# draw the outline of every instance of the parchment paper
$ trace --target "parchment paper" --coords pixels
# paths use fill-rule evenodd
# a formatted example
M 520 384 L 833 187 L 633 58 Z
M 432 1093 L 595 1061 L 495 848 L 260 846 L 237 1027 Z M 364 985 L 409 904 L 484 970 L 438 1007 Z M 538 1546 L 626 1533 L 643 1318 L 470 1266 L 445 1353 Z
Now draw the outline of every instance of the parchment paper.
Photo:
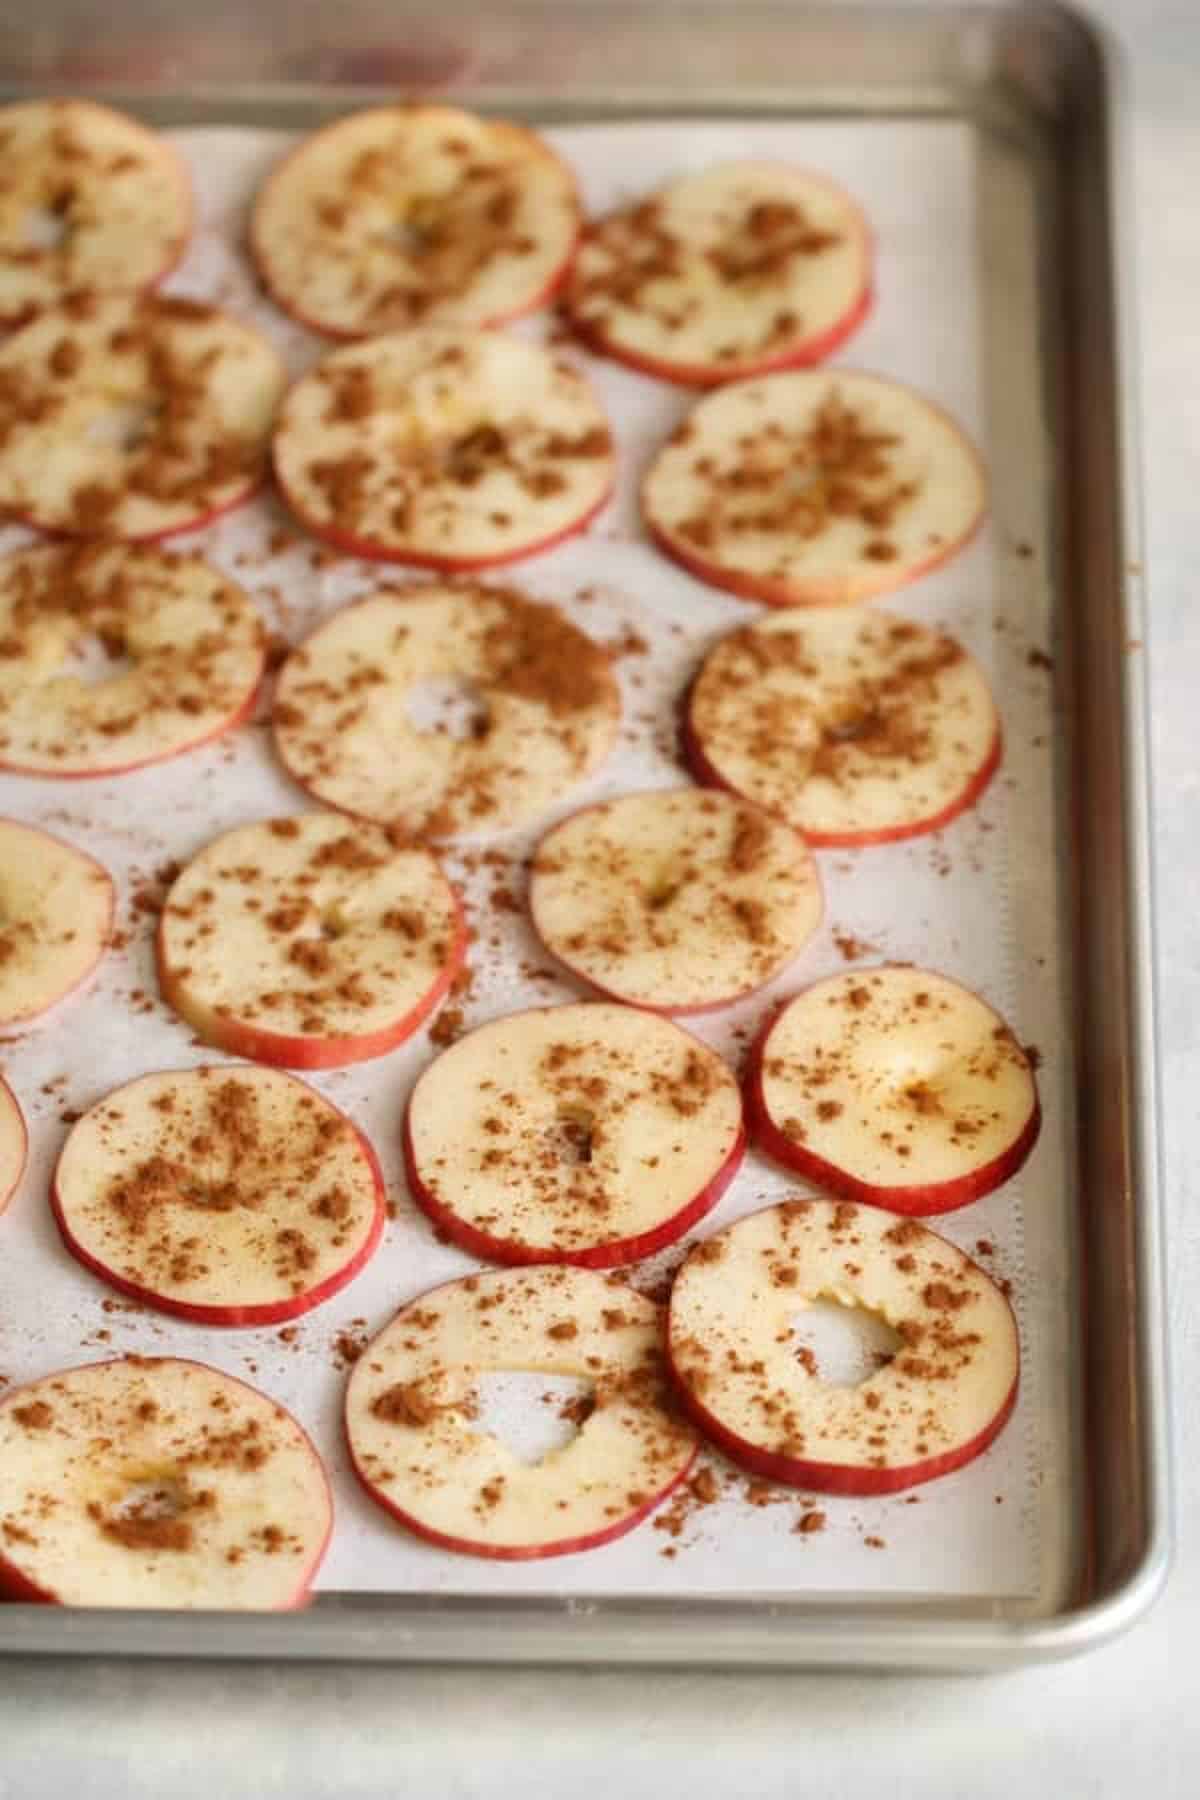
M 454 1557 L 416 1542 L 367 1501 L 349 1471 L 340 1436 L 341 1333 L 363 1338 L 423 1288 L 476 1267 L 468 1256 L 437 1242 L 405 1193 L 398 1146 L 403 1100 L 434 1052 L 425 1031 L 386 1059 L 312 1079 L 368 1132 L 383 1162 L 396 1212 L 375 1260 L 349 1288 L 299 1322 L 291 1343 L 273 1329 L 219 1332 L 124 1308 L 61 1247 L 45 1199 L 50 1170 L 67 1128 L 61 1120 L 140 1072 L 215 1059 L 156 998 L 149 917 L 131 912 L 133 885 L 169 859 L 186 859 L 218 831 L 306 803 L 273 762 L 268 732 L 257 722 L 212 748 L 115 780 L 66 783 L 0 776 L 0 813 L 43 825 L 100 856 L 120 883 L 123 946 L 110 953 L 95 987 L 54 1022 L 0 1046 L 0 1059 L 31 1126 L 31 1160 L 19 1194 L 0 1223 L 0 1371 L 11 1383 L 122 1349 L 198 1357 L 254 1382 L 296 1411 L 329 1461 L 337 1505 L 337 1531 L 319 1582 L 321 1589 L 505 1594 L 892 1593 L 1010 1597 L 1037 1589 L 1042 1485 L 1056 1428 L 1042 1402 L 1062 1353 L 1056 1271 L 1049 1260 L 1026 1260 L 1027 1227 L 1069 1179 L 1051 772 L 1051 681 L 1038 656 L 1046 631 L 1038 457 L 996 473 L 998 514 L 966 552 L 889 603 L 891 609 L 955 631 L 993 677 L 1005 722 L 1006 764 L 979 807 L 939 834 L 896 847 L 819 855 L 828 908 L 823 929 L 774 989 L 695 1026 L 733 1061 L 773 998 L 846 964 L 837 937 L 859 939 L 875 955 L 927 963 L 977 987 L 1041 1053 L 1045 1131 L 1020 1178 L 938 1226 L 962 1246 L 994 1245 L 985 1265 L 1012 1282 L 1025 1355 L 1018 1413 L 994 1448 L 965 1472 L 919 1490 L 919 1502 L 822 1500 L 824 1531 L 797 1534 L 803 1499 L 756 1506 L 742 1483 L 688 1522 L 677 1540 L 648 1526 L 599 1552 L 523 1566 Z M 576 127 L 549 134 L 578 170 L 588 205 L 602 208 L 682 170 L 736 155 L 780 156 L 841 179 L 864 204 L 878 236 L 878 304 L 838 360 L 910 381 L 955 415 L 988 453 L 991 407 L 982 370 L 983 284 L 1019 278 L 981 255 L 976 155 L 967 129 L 949 121 L 667 124 Z M 687 394 L 573 350 L 597 382 L 615 422 L 622 463 L 618 497 L 586 535 L 519 568 L 515 578 L 609 643 L 636 630 L 649 650 L 620 660 L 626 712 L 619 747 L 595 779 L 573 792 L 556 817 L 589 799 L 684 779 L 675 757 L 675 704 L 705 647 L 758 609 L 702 586 L 651 550 L 638 525 L 634 491 L 647 457 L 690 404 Z M 241 248 L 246 200 L 289 138 L 279 133 L 207 128 L 173 133 L 195 174 L 202 215 L 196 240 L 171 289 L 216 301 L 266 328 L 298 371 L 322 349 L 259 296 Z M 320 567 L 306 541 L 272 554 L 282 510 L 268 497 L 177 545 L 199 549 L 254 593 L 269 624 L 293 643 L 334 606 L 406 575 L 352 562 Z M 500 841 L 514 867 L 470 872 L 452 855 L 478 929 L 468 1026 L 524 1005 L 578 997 L 569 980 L 520 972 L 548 966 L 521 914 L 487 907 L 497 880 L 523 893 L 521 863 L 540 829 Z M 704 1231 L 796 1190 L 797 1184 L 753 1153 Z

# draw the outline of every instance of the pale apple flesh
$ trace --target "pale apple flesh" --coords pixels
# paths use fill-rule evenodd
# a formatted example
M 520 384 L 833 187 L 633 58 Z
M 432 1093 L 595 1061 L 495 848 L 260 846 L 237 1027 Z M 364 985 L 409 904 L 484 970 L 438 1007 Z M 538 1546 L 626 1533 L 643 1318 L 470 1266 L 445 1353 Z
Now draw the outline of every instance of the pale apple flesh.
M 0 1397 L 0 1588 L 12 1598 L 73 1606 L 231 1610 L 289 1610 L 303 1605 L 333 1529 L 332 1495 L 321 1459 L 295 1418 L 269 1397 L 213 1367 L 181 1359 L 129 1356 L 48 1375 Z
M 47 833 L 11 819 L 0 819 L 0 1029 L 21 1029 L 38 1022 L 85 985 L 97 969 L 110 943 L 115 901 L 114 885 L 107 871 L 89 855 Z
M 564 295 L 573 326 L 590 345 L 644 372 L 689 385 L 712 386 L 769 370 L 819 362 L 846 339 L 870 310 L 872 249 L 867 223 L 851 197 L 825 178 L 781 163 L 729 162 L 683 175 L 656 192 L 592 224 L 584 234 Z
M 745 1083 L 748 1121 L 753 1140 L 762 1151 L 829 1193 L 917 1216 L 954 1210 L 997 1188 L 1021 1167 L 1037 1140 L 1041 1117 L 1032 1061 L 1000 1014 L 973 992 L 939 974 L 904 964 L 850 970 L 807 988 L 775 1012 L 751 1050 Z
M 271 427 L 286 379 L 281 361 L 270 343 L 254 329 L 209 306 L 182 299 L 112 295 L 43 312 L 0 346 L 0 511 L 36 529 L 71 538 L 148 542 L 203 524 L 246 499 L 267 476 Z
M 0 1075 L 0 1212 L 4 1211 L 16 1192 L 26 1165 L 28 1146 L 28 1135 L 20 1105 L 4 1078 Z
M 264 284 L 276 303 L 309 328 L 349 340 L 427 323 L 493 326 L 534 310 L 549 301 L 566 272 L 579 231 L 579 203 L 573 175 L 543 140 L 526 128 L 438 104 L 370 108 L 337 121 L 303 140 L 269 175 L 255 203 L 250 230 L 251 250 Z
M 193 206 L 187 169 L 171 146 L 130 117 L 94 102 L 69 99 L 20 102 L 0 108 L 0 144 L 6 180 L 0 199 L 0 321 L 12 325 L 73 295 L 148 289 L 161 281 L 182 256 L 192 229 Z
M 181 559 L 152 549 L 96 545 L 84 547 L 38 547 L 0 561 L 0 634 L 7 651 L 0 663 L 0 767 L 46 776 L 94 777 L 116 774 L 179 754 L 230 730 L 252 711 L 266 661 L 266 634 L 254 606 L 244 592 L 198 558 Z M 77 673 L 73 657 L 95 643 L 111 658 L 123 658 L 127 666 L 89 681 Z
M 984 515 L 986 482 L 978 452 L 946 412 L 913 390 L 887 378 L 840 370 L 791 370 L 734 383 L 702 398 L 654 459 L 643 483 L 641 501 L 646 526 L 660 547 L 704 581 L 745 597 L 780 606 L 841 606 L 894 590 L 944 562 L 970 540 Z
M 579 370 L 541 346 L 490 331 L 431 326 L 387 335 L 333 352 L 289 390 L 273 444 L 276 477 L 289 508 L 313 534 L 362 557 L 451 570 L 484 569 L 529 555 L 582 529 L 611 495 L 616 464 L 610 428 L 600 403 Z
M 846 1202 L 795 1199 L 747 1216 L 695 1247 L 676 1277 L 670 1302 L 668 1358 L 684 1404 L 699 1429 L 745 1469 L 778 1482 L 831 1493 L 867 1495 L 898 1492 L 962 1468 L 994 1441 L 1013 1411 L 1019 1386 L 1019 1343 L 1012 1308 L 997 1284 L 962 1251 L 914 1220 L 899 1220 L 879 1209 Z M 871 1313 L 898 1335 L 896 1355 L 856 1385 L 826 1380 L 812 1352 L 798 1353 L 796 1329 L 808 1304 L 823 1300 Z
M 404 1150 L 410 1192 L 438 1229 L 478 1256 L 513 1264 L 556 1262 L 607 1269 L 636 1261 L 674 1242 L 712 1209 L 737 1172 L 744 1150 L 740 1095 L 734 1075 L 715 1053 L 668 1020 L 604 1002 L 529 1010 L 484 1024 L 443 1052 L 415 1083 L 405 1119 Z
M 275 1069 L 213 1065 L 144 1076 L 116 1090 L 84 1113 L 69 1132 L 52 1178 L 51 1205 L 65 1245 L 80 1262 L 118 1291 L 192 1322 L 229 1326 L 278 1324 L 310 1311 L 352 1281 L 380 1244 L 386 1215 L 384 1182 L 372 1147 L 345 1115 L 305 1084 Z
M 459 898 L 430 851 L 422 846 L 397 847 L 386 831 L 325 812 L 259 822 L 221 835 L 189 862 L 172 885 L 160 918 L 156 950 L 162 995 L 203 1039 L 237 1055 L 294 1068 L 335 1068 L 383 1055 L 405 1040 L 446 996 L 464 961 L 468 933 Z
M 289 773 L 322 804 L 415 834 L 436 837 L 508 830 L 534 819 L 601 763 L 614 742 L 621 713 L 618 687 L 608 654 L 556 610 L 512 591 L 466 583 L 378 593 L 342 609 L 306 639 L 281 670 L 272 717 L 276 748 Z M 439 691 L 470 696 L 475 709 L 467 730 L 449 732 L 436 709 L 430 718 L 409 714 L 409 701 Z
M 698 1012 L 728 1004 L 769 982 L 797 956 L 819 925 L 824 905 L 816 865 L 799 833 L 737 797 L 715 791 L 672 789 L 630 794 L 580 810 L 545 835 L 534 857 L 529 904 L 534 925 L 546 948 L 565 966 L 611 998 L 672 1014 Z
M 896 841 L 943 827 L 979 797 L 1001 762 L 1000 717 L 979 666 L 954 639 L 894 615 L 839 609 L 779 612 L 722 638 L 707 656 L 687 695 L 682 735 L 685 754 L 697 780 L 734 791 L 795 826 L 813 846 L 839 847 Z
M 484 1273 L 431 1290 L 404 1308 L 356 1361 L 346 1395 L 346 1431 L 352 1463 L 369 1496 L 411 1532 L 448 1550 L 490 1558 L 526 1560 L 589 1550 L 623 1535 L 643 1520 L 686 1475 L 697 1452 L 696 1439 L 672 1403 L 663 1365 L 660 1311 L 648 1298 L 593 1271 L 556 1267 Z M 522 1462 L 497 1436 L 475 1428 L 480 1378 L 497 1369 L 583 1377 L 590 1390 L 590 1408 L 569 1444 L 532 1465 Z

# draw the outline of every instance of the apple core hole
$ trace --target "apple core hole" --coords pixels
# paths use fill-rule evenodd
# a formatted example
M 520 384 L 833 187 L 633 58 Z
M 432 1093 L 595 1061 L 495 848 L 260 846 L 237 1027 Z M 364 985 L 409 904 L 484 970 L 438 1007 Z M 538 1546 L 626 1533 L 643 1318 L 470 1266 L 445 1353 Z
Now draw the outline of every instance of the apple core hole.
M 488 704 L 475 684 L 468 679 L 456 676 L 430 677 L 410 687 L 404 699 L 405 715 L 412 729 L 423 735 L 447 737 L 458 742 L 478 741 L 487 736 L 491 722 Z
M 56 204 L 50 203 L 29 208 L 22 222 L 26 247 L 33 251 L 51 252 L 60 248 L 67 238 L 70 229 L 68 204 L 64 201 Z
M 546 1133 L 546 1148 L 561 1162 L 575 1167 L 592 1163 L 596 1137 L 596 1117 L 590 1110 L 582 1106 L 562 1105 Z
M 133 1481 L 127 1488 L 122 1498 L 109 1515 L 118 1523 L 145 1523 L 179 1518 L 192 1507 L 194 1498 L 184 1480 L 170 1475 L 165 1475 Z
M 157 425 L 159 410 L 154 403 L 146 401 L 122 401 L 114 400 L 87 423 L 85 435 L 92 444 L 127 454 L 135 452 L 143 447 Z
M 818 1297 L 808 1302 L 790 1321 L 797 1359 L 809 1373 L 830 1386 L 857 1387 L 879 1372 L 902 1347 L 902 1338 L 877 1314 L 864 1306 L 843 1304 L 829 1298 Z
M 477 1411 L 471 1429 L 498 1439 L 521 1464 L 532 1468 L 564 1450 L 577 1435 L 596 1405 L 594 1385 L 585 1379 L 535 1371 L 507 1370 L 482 1372 L 476 1386 Z
M 385 229 L 382 235 L 387 242 L 415 257 L 419 257 L 431 248 L 437 235 L 435 221 L 430 209 L 417 203 Z
M 90 686 L 112 681 L 133 672 L 134 664 L 128 655 L 123 635 L 114 629 L 83 633 L 70 646 L 67 656 L 67 673 L 83 685 Z
M 647 907 L 654 912 L 665 910 L 675 900 L 683 885 L 683 879 L 676 875 L 663 873 L 650 883 L 647 892 Z

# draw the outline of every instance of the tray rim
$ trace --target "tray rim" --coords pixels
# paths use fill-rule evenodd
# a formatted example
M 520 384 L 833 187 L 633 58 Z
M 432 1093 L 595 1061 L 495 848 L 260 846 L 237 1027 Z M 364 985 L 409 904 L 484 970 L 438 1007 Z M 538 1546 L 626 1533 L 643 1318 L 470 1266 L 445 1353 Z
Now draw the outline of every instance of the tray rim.
M 1141 651 L 1123 658 L 1120 695 L 1124 766 L 1123 855 L 1128 927 L 1130 1029 L 1135 1080 L 1131 1155 L 1137 1307 L 1136 1355 L 1145 1529 L 1136 1554 L 1106 1594 L 1040 1617 L 990 1616 L 979 1602 L 926 1597 L 880 1601 L 852 1612 L 840 1598 L 757 1603 L 753 1617 L 742 1597 L 651 1600 L 641 1597 L 562 1600 L 522 1597 L 328 1595 L 299 1614 L 269 1615 L 80 1609 L 15 1605 L 0 1607 L 0 1654 L 161 1656 L 442 1663 L 597 1664 L 985 1670 L 1057 1660 L 1107 1643 L 1138 1621 L 1160 1597 L 1171 1566 L 1173 1535 L 1158 1061 L 1147 658 Z M 1147 613 L 1142 557 L 1136 298 L 1129 259 L 1108 255 L 1114 312 L 1113 349 L 1122 555 L 1118 594 L 1128 637 L 1143 644 Z M 1130 64 L 1116 35 L 1075 6 L 1055 3 L 1035 8 L 1014 1 L 985 8 L 990 17 L 1015 21 L 1036 11 L 1045 28 L 1072 35 L 1098 71 L 1109 224 L 1116 243 L 1130 237 L 1128 110 Z M 274 94 L 293 105 L 369 103 L 369 89 L 281 84 Z M 109 89 L 102 96 L 135 107 L 171 102 L 171 88 Z M 904 13 L 951 18 L 972 10 L 935 1 Z M 218 112 L 222 94 L 214 89 L 191 96 L 203 110 Z M 0 80 L 3 97 L 35 90 L 32 82 Z

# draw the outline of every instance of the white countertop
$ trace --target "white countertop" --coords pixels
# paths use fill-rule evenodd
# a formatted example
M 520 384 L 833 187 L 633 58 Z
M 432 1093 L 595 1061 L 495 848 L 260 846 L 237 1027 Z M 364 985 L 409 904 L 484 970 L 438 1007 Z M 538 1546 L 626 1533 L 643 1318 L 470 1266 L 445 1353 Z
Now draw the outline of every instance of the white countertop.
M 0 1668 L 0 1800 L 207 1799 L 429 1795 L 435 1800 L 502 1796 L 533 1800 L 598 1795 L 634 1800 L 665 1792 L 713 1800 L 921 1795 L 923 1800 L 1131 1798 L 1144 1790 L 1163 1800 L 1200 1796 L 1200 1671 L 1194 1640 L 1200 1617 L 1200 939 L 1195 896 L 1200 883 L 1200 747 L 1194 722 L 1200 679 L 1200 563 L 1195 522 L 1200 465 L 1200 9 L 1194 0 L 1093 0 L 1092 10 L 1119 30 L 1131 54 L 1134 168 L 1138 237 L 1159 886 L 1158 901 L 1179 1544 L 1168 1592 L 1150 1617 L 1114 1646 L 1072 1663 L 986 1681 L 794 1676 L 235 1668 L 5 1662 Z

